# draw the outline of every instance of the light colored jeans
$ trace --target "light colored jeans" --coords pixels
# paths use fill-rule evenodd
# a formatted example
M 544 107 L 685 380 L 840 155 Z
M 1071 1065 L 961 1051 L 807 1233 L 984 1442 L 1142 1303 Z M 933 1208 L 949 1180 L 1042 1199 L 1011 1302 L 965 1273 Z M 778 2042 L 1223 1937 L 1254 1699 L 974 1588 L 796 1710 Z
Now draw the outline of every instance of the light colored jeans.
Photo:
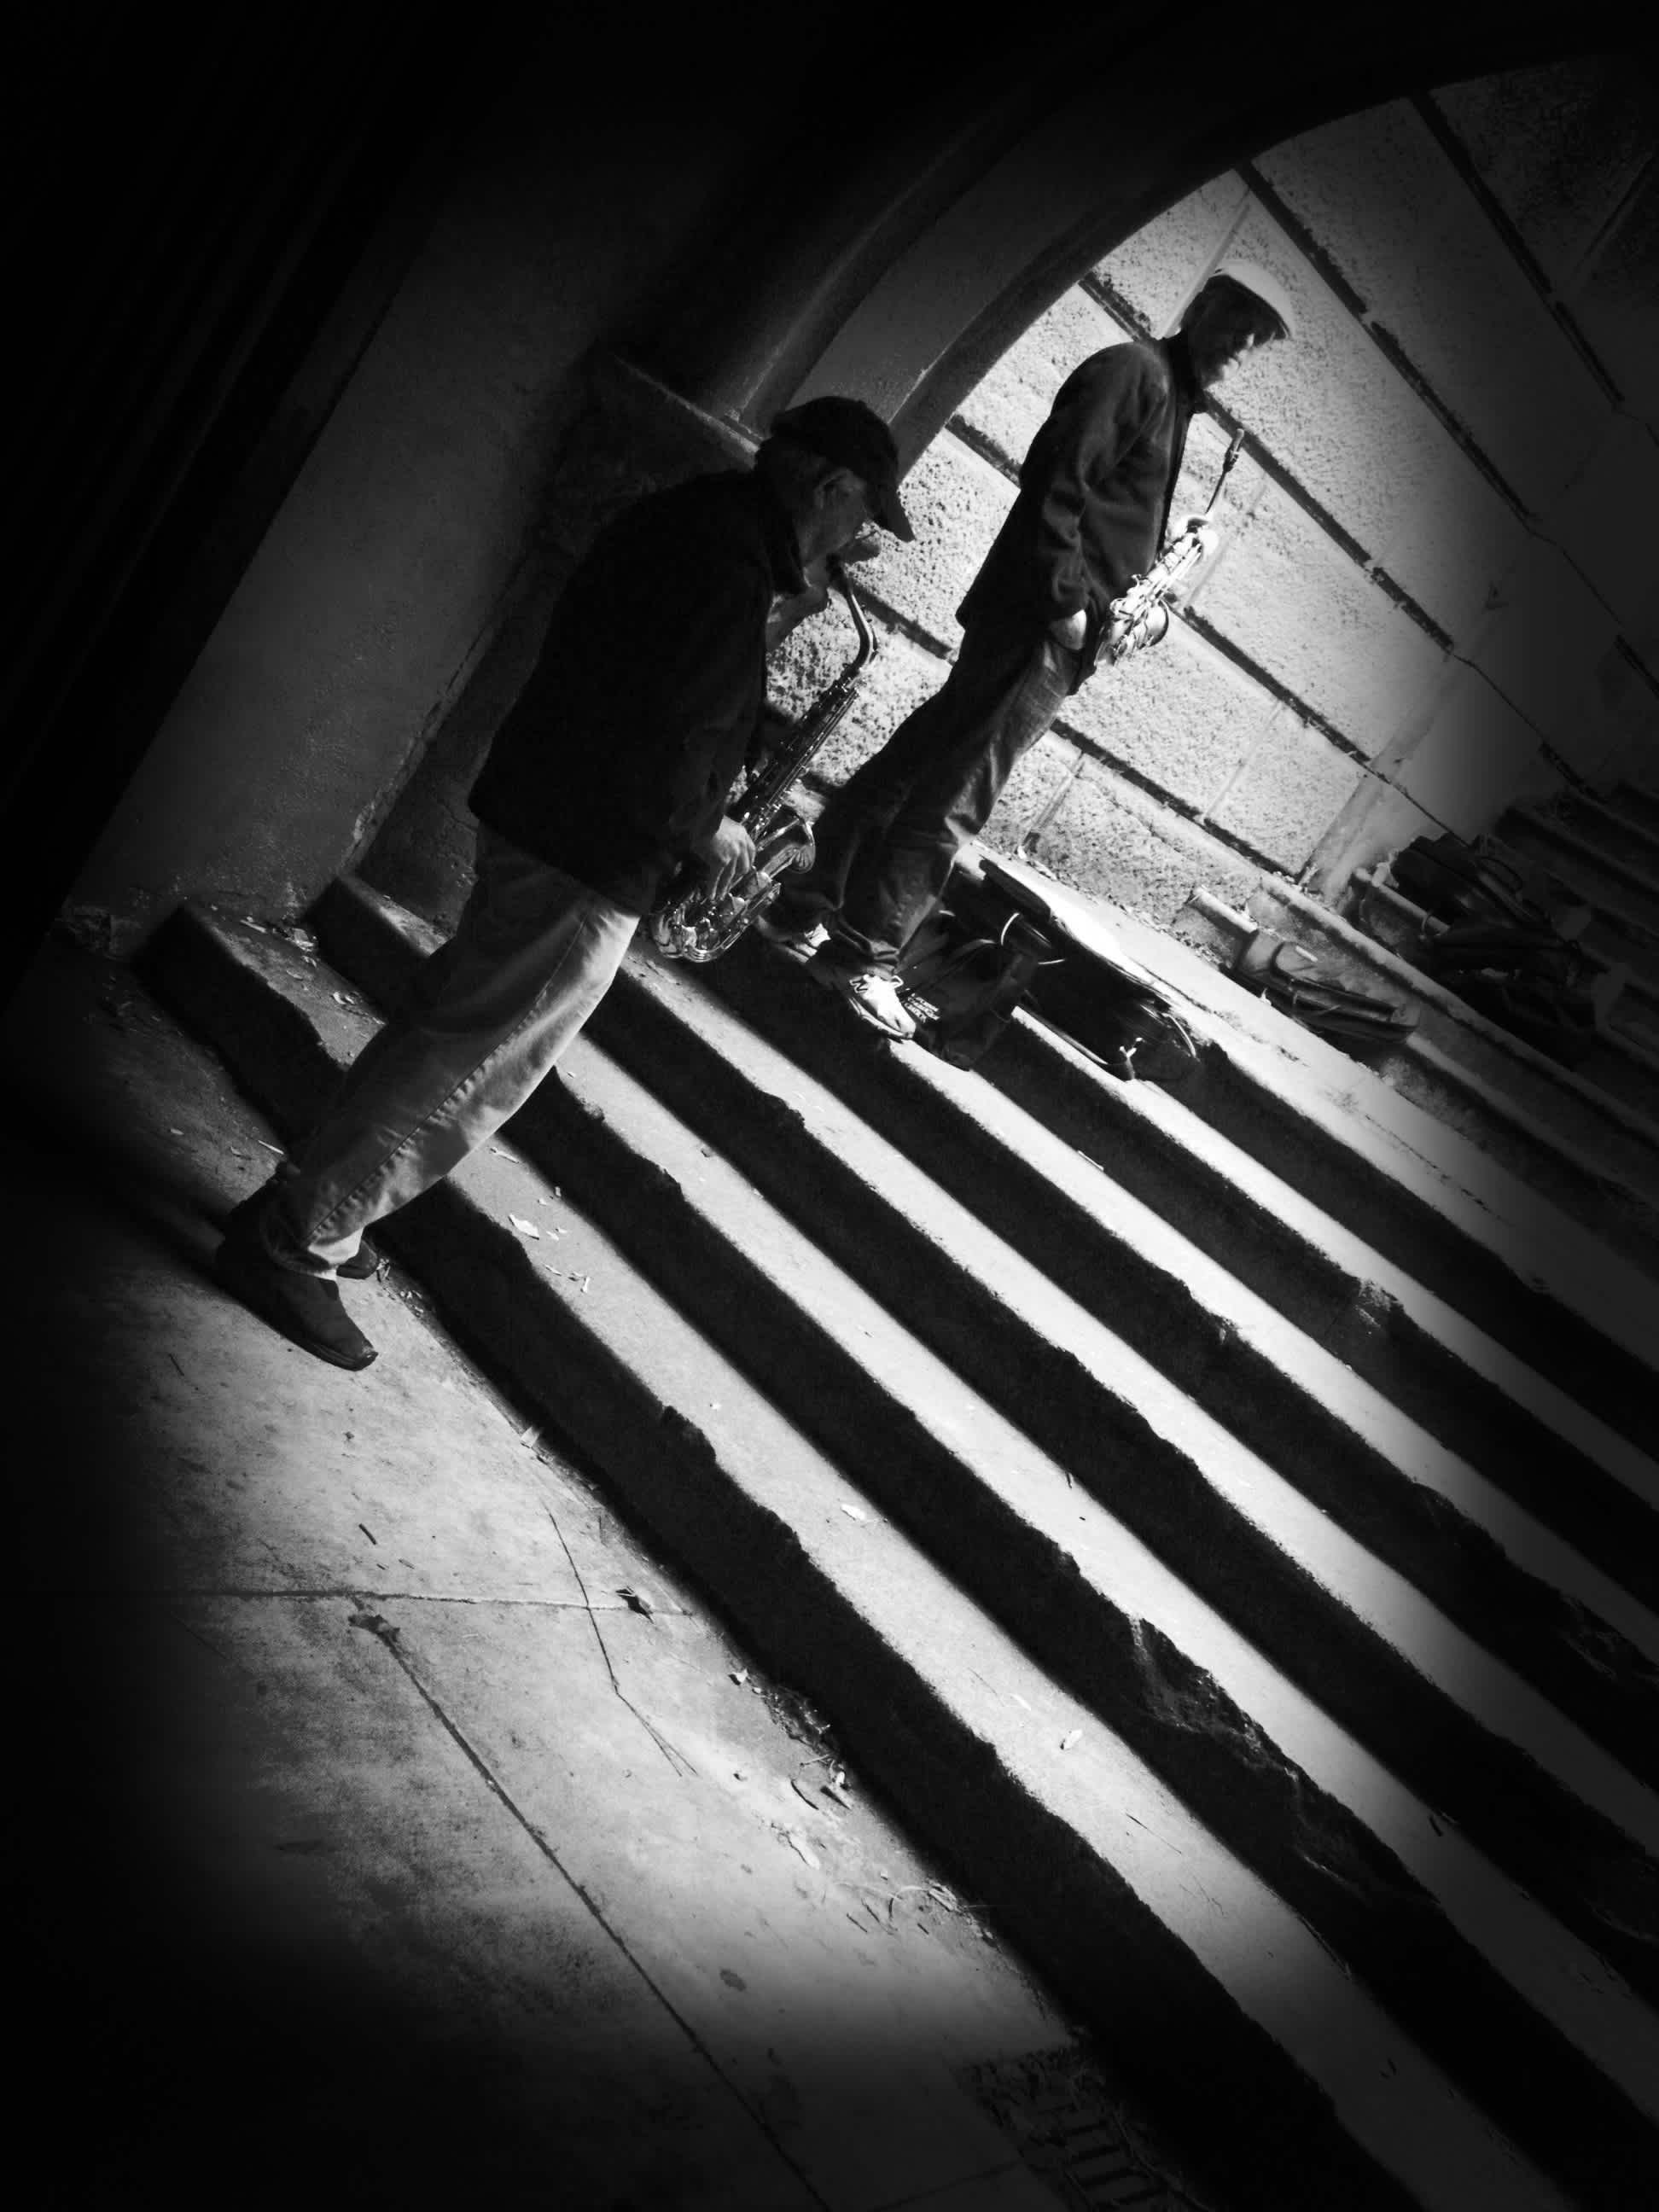
M 258 1225 L 270 1255 L 295 1270 L 327 1275 L 355 1255 L 362 1231 L 445 1176 L 521 1106 L 577 1034 L 609 988 L 637 926 L 638 917 L 481 825 L 475 885 L 453 938 L 423 963 L 402 1007 L 362 1052 L 305 1148 L 281 1169 Z

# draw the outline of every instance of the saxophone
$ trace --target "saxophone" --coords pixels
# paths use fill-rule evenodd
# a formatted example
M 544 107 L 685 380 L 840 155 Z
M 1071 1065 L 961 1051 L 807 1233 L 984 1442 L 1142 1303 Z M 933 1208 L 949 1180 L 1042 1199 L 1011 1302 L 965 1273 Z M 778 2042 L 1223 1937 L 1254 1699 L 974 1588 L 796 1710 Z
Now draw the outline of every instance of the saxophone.
M 1115 666 L 1133 653 L 1161 642 L 1168 632 L 1170 613 L 1167 602 L 1169 592 L 1204 558 L 1205 546 L 1197 529 L 1188 527 L 1142 575 L 1133 579 L 1123 594 L 1109 605 L 1097 655 Z M 1240 429 L 1232 434 L 1216 483 L 1204 512 L 1208 514 L 1242 447 L 1244 433 Z
M 828 574 L 846 603 L 858 640 L 857 653 L 798 724 L 790 738 L 750 783 L 733 816 L 750 834 L 756 850 L 754 871 L 717 900 L 710 894 L 696 862 L 685 863 L 671 885 L 666 900 L 647 921 L 653 945 L 666 957 L 702 963 L 720 956 L 778 893 L 781 878 L 791 868 L 810 868 L 816 855 L 811 829 L 796 811 L 782 803 L 789 788 L 849 709 L 863 672 L 876 650 L 875 638 L 851 589 L 842 562 L 830 559 Z

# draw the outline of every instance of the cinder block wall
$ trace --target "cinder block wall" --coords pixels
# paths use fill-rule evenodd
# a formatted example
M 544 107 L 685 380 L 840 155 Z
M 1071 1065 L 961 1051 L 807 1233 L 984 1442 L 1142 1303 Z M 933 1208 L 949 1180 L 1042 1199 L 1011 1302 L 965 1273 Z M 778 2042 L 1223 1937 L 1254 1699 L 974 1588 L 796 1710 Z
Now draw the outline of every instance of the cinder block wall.
M 1659 632 L 1650 517 L 1659 507 L 1659 192 L 1655 118 L 1613 59 L 1597 58 L 1449 88 L 1326 125 L 1212 183 L 1128 240 L 1058 301 L 997 365 L 912 471 L 906 490 L 918 538 L 859 570 L 888 636 L 858 708 L 820 757 L 813 780 L 835 784 L 943 678 L 960 634 L 953 611 L 1013 498 L 1018 461 L 1069 369 L 1097 348 L 1168 330 L 1206 275 L 1234 248 L 1278 271 L 1297 303 L 1298 342 L 1255 354 L 1226 380 L 1219 416 L 1195 422 L 1175 513 L 1205 503 L 1234 421 L 1249 441 L 1218 505 L 1227 538 L 1163 647 L 1091 682 L 1013 778 L 987 835 L 992 846 L 1031 852 L 1067 880 L 1169 925 L 1200 884 L 1241 904 L 1264 874 L 1290 876 L 1339 905 L 1352 873 L 1427 828 L 1480 833 L 1517 797 L 1547 797 L 1571 775 L 1605 792 L 1623 780 L 1659 784 Z M 801 628 L 778 655 L 775 693 L 793 711 L 830 678 L 851 640 L 833 609 Z

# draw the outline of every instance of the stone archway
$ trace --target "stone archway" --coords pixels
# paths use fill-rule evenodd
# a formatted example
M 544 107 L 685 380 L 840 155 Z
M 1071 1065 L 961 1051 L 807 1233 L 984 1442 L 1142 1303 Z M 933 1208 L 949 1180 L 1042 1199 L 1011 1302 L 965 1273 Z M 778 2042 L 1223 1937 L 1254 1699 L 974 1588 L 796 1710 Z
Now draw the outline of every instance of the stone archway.
M 913 121 L 851 165 L 834 161 L 833 143 L 802 150 L 795 173 L 810 173 L 816 154 L 824 181 L 780 228 L 765 179 L 635 349 L 646 366 L 704 410 L 761 428 L 790 398 L 834 387 L 864 396 L 892 422 L 907 458 L 918 453 L 1018 335 L 1109 250 L 1212 176 L 1293 134 L 1419 88 L 1559 57 L 1595 43 L 1564 30 L 1559 11 L 1523 5 L 1495 20 L 1466 21 L 1416 0 L 1377 25 L 1350 24 L 1339 43 L 1298 0 L 1279 0 L 1250 14 L 1246 35 L 1234 9 L 1213 4 L 1168 12 L 1103 8 L 1079 39 L 1052 37 L 953 73 L 941 52 L 938 95 Z
M 1477 416 L 1401 343 L 1397 304 L 1325 267 L 1348 319 L 1363 323 L 1446 436 L 1439 526 L 1480 591 L 1435 589 L 1419 546 L 1414 576 L 1377 541 L 1376 517 L 1344 519 L 1340 484 L 1308 485 L 1261 446 L 1256 454 L 1314 526 L 1315 546 L 1349 568 L 1343 621 L 1357 620 L 1385 707 L 1353 715 L 1226 631 L 1206 634 L 1253 678 L 1278 724 L 1261 749 L 1274 776 L 1302 784 L 1287 819 L 1265 822 L 1259 794 L 1231 794 L 1236 821 L 1211 853 L 1195 838 L 1166 840 L 1170 875 L 1216 863 L 1241 903 L 1255 870 L 1302 876 L 1336 896 L 1355 870 L 1425 828 L 1486 829 L 1508 798 L 1652 745 L 1659 710 L 1640 575 L 1652 566 L 1633 545 L 1622 578 L 1594 550 L 1613 536 L 1590 476 L 1617 474 L 1564 443 L 1563 470 L 1589 472 L 1578 492 L 1494 449 Z M 1187 191 L 1302 130 L 1425 86 L 1536 58 L 1551 42 L 1521 18 L 1501 50 L 1477 33 L 1455 47 L 1419 11 L 1383 53 L 1349 46 L 1338 59 L 1297 43 L 1288 14 L 1242 59 L 1224 56 L 1195 18 L 1176 66 L 1169 36 L 1153 31 L 1123 57 L 1109 82 L 1097 75 L 1018 125 L 1005 95 L 1002 142 L 951 199 L 911 228 L 871 283 L 869 231 L 802 218 L 798 267 L 761 270 L 752 289 L 780 308 L 769 348 L 753 319 L 720 373 L 666 322 L 645 356 L 714 411 L 753 432 L 787 398 L 831 389 L 856 391 L 890 415 L 907 454 L 921 455 L 947 424 L 974 437 L 960 410 L 994 362 L 1115 246 Z M 1622 391 L 1567 316 L 1538 315 L 1538 345 L 1573 344 L 1612 452 L 1624 413 L 1652 418 L 1651 396 Z M 900 623 L 944 653 L 955 640 L 948 605 L 972 573 L 957 561 L 943 593 L 923 582 L 889 599 Z M 1425 107 L 1454 189 L 1485 190 L 1447 118 Z M 1176 789 L 1166 822 L 1211 814 L 1202 781 Z M 1559 307 L 1560 271 L 1531 269 L 1543 310 Z M 1385 436 L 1369 459 L 1381 471 L 1398 464 Z M 1529 622 L 1552 642 L 1525 651 L 1519 634 Z M 1641 469 L 1646 448 L 1633 422 L 1634 452 L 1618 465 Z M 1118 760 L 1133 785 L 1147 782 L 1142 764 Z M 1244 745 L 1226 775 L 1248 777 Z M 1100 325 L 1095 344 L 1132 333 Z M 911 702 L 898 686 L 888 720 Z M 1624 385 L 1635 349 L 1614 367 Z M 1512 326 L 1490 349 L 1514 346 Z
M 908 194 L 879 200 L 868 168 L 846 191 L 762 234 L 738 221 L 630 352 L 659 382 L 613 359 L 594 365 L 593 404 L 562 459 L 555 561 L 521 604 L 372 850 L 368 866 L 386 889 L 438 911 L 465 887 L 467 848 L 457 798 L 532 650 L 538 600 L 607 501 L 671 473 L 743 457 L 781 398 L 830 389 L 860 391 L 890 413 L 913 451 L 927 544 L 863 572 L 893 642 L 856 714 L 818 768 L 830 784 L 935 683 L 956 636 L 952 609 L 1012 495 L 1008 482 L 1042 410 L 1029 391 L 1006 407 L 988 396 L 986 356 L 1013 362 L 1034 337 L 1052 346 L 1032 380 L 1051 390 L 1068 361 L 1140 330 L 1163 330 L 1240 222 L 1291 262 L 1320 327 L 1310 386 L 1382 378 L 1386 416 L 1397 376 L 1418 379 L 1406 399 L 1431 440 L 1404 458 L 1445 481 L 1420 509 L 1418 537 L 1455 535 L 1466 479 L 1486 504 L 1491 576 L 1449 592 L 1432 545 L 1400 542 L 1355 478 L 1399 468 L 1392 418 L 1370 447 L 1363 413 L 1283 392 L 1255 415 L 1235 520 L 1255 532 L 1208 621 L 1188 626 L 1131 702 L 1117 684 L 1094 686 L 1021 773 L 998 822 L 1003 842 L 1040 823 L 1058 872 L 1168 923 L 1196 882 L 1243 905 L 1263 873 L 1298 876 L 1319 852 L 1332 881 L 1448 814 L 1444 761 L 1490 738 L 1511 769 L 1538 746 L 1512 692 L 1510 644 L 1479 611 L 1484 584 L 1502 582 L 1544 495 L 1492 483 L 1498 466 L 1455 422 L 1463 394 L 1437 391 L 1408 356 L 1424 340 L 1382 286 L 1366 307 L 1322 248 L 1250 160 L 1215 170 L 1218 144 L 1253 148 L 1299 105 L 1319 109 L 1334 97 L 1328 78 L 1264 86 L 1187 74 L 1179 85 L 1181 133 L 1147 94 L 1146 130 L 1108 134 L 1098 82 L 1036 122 L 1020 89 L 979 106 L 939 103 L 913 155 Z M 824 681 L 845 648 L 833 613 L 802 633 L 778 670 L 785 703 L 798 706 Z M 1609 647 L 1603 615 L 1587 606 L 1557 648 L 1553 691 L 1575 654 L 1587 680 Z M 1411 82 L 1412 51 L 1352 60 L 1347 94 Z M 1286 632 L 1326 636 L 1346 668 L 1310 666 Z M 1201 498 L 1221 438 L 1206 424 L 1194 446 L 1194 496 Z M 1136 230 L 1134 217 L 1194 177 L 1200 188 Z M 1413 121 L 1423 147 L 1451 127 L 1429 106 Z M 1485 785 L 1451 794 L 1466 834 Z M 1342 466 L 1305 447 L 1320 410 L 1312 444 L 1349 443 Z M 1254 564 L 1273 605 L 1237 586 Z M 1540 307 L 1534 335 L 1546 345 L 1559 335 Z M 882 222 L 889 267 L 872 276 Z M 717 312 L 741 281 L 744 311 Z M 1162 231 L 1163 271 L 1144 267 Z
M 234 884 L 257 903 L 296 909 L 370 840 L 432 741 L 480 703 L 475 684 L 495 647 L 527 622 L 581 539 L 583 512 L 562 507 L 558 445 L 583 416 L 604 437 L 591 368 L 619 351 L 647 368 L 669 395 L 651 471 L 694 465 L 711 450 L 741 451 L 786 398 L 832 381 L 870 397 L 892 416 L 908 453 L 918 453 L 998 353 L 1102 251 L 1232 158 L 1403 85 L 1555 52 L 1569 41 L 1541 7 L 1512 10 L 1501 34 L 1455 29 L 1420 4 L 1334 51 L 1288 3 L 1252 21 L 1249 51 L 1238 51 L 1226 11 L 1203 7 L 1170 24 L 1109 7 L 1087 25 L 1088 46 L 1058 52 L 1048 36 L 1011 52 L 972 52 L 938 33 L 906 46 L 890 81 L 865 50 L 848 64 L 835 26 L 790 32 L 734 62 L 738 78 L 707 122 L 720 144 L 702 144 L 695 98 L 665 139 L 633 117 L 635 139 L 659 154 L 649 175 L 586 131 L 593 180 L 584 187 L 568 136 L 556 150 L 536 144 L 537 109 L 520 93 L 510 173 L 483 130 L 437 219 L 443 254 L 417 262 L 295 485 L 276 504 L 258 556 L 236 583 L 236 632 L 204 632 L 194 672 L 161 727 L 92 869 L 91 895 L 144 904 Z M 468 485 L 468 512 L 396 586 L 409 604 L 388 626 L 377 546 L 410 546 L 410 472 L 437 441 L 472 444 L 501 489 Z M 328 617 L 343 631 L 311 667 L 291 597 L 295 568 L 328 580 Z M 793 101 L 747 145 L 732 141 L 731 116 L 775 78 Z M 306 727 L 254 701 L 247 685 L 279 651 L 285 687 L 307 702 Z M 366 482 L 352 416 L 372 386 L 381 451 Z M 216 793 L 211 850 L 185 816 L 190 793 Z M 542 195 L 534 222 L 502 221 L 501 189 Z M 435 347 L 451 353 L 435 406 L 419 363 Z M 579 253 L 581 285 L 550 295 L 546 271 Z M 443 286 L 459 295 L 470 355 L 454 355 L 458 315 Z M 606 221 L 571 213 L 584 195 L 602 196 Z M 567 454 L 591 495 L 593 454 Z M 538 514 L 526 507 L 526 485 L 548 485 Z M 482 304 L 473 275 L 482 265 L 495 289 Z M 524 374 L 503 355 L 530 345 Z M 637 407 L 616 427 L 637 434 Z M 696 185 L 669 191 L 670 170 Z

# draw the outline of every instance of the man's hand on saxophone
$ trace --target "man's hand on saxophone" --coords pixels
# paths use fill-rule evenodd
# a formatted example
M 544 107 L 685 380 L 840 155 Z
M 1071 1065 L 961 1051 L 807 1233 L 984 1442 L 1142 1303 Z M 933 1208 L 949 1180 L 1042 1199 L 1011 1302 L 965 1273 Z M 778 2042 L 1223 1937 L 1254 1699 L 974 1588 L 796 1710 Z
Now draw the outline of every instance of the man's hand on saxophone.
M 1213 556 L 1222 541 L 1219 526 L 1206 513 L 1184 517 L 1146 580 L 1137 580 L 1138 587 L 1156 576 L 1159 579 L 1155 599 L 1166 608 L 1183 604 L 1198 574 Z M 1100 639 L 1099 654 L 1110 663 L 1119 659 L 1136 626 L 1134 588 L 1115 605 Z M 1085 610 L 1078 610 L 1049 623 L 1048 635 L 1057 643 L 1073 651 L 1082 651 L 1086 641 L 1087 620 Z M 1168 625 L 1166 613 L 1154 627 L 1154 634 L 1138 641 L 1146 644 L 1160 639 Z M 1195 556 L 1188 552 L 1184 543 L 1190 536 L 1200 548 Z M 1144 607 L 1139 618 L 1143 626 L 1148 623 L 1153 609 Z M 1172 556 L 1176 574 L 1159 575 L 1171 568 Z
M 1087 617 L 1085 610 L 1077 610 L 1068 616 L 1056 620 L 1048 626 L 1048 635 L 1055 642 L 1074 652 L 1082 652 L 1087 639 Z M 1101 635 L 1100 651 L 1109 658 L 1115 658 L 1128 632 L 1129 625 L 1123 617 L 1115 615 Z
M 696 850 L 696 856 L 708 872 L 708 886 L 710 896 L 717 901 L 753 873 L 756 856 L 754 842 L 747 828 L 728 814 Z

